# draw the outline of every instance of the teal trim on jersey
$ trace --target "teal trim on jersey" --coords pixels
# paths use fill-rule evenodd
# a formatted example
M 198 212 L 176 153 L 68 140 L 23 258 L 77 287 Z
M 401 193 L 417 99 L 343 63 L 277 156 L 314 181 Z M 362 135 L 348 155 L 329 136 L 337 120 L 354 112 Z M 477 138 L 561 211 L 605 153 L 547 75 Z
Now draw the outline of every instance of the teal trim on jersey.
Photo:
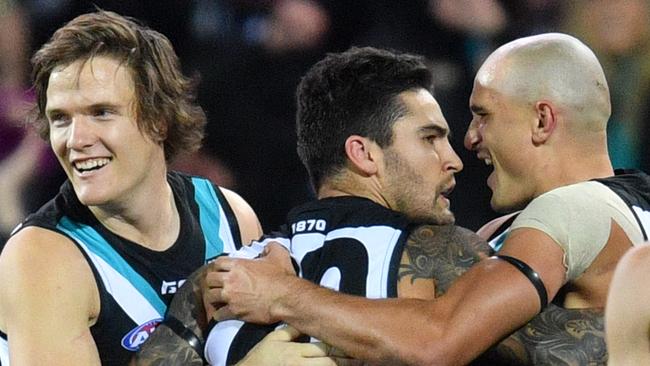
M 86 246 L 90 251 L 101 258 L 130 282 L 161 316 L 165 314 L 167 306 L 165 304 L 148 282 L 126 262 L 102 236 L 94 229 L 87 225 L 72 221 L 68 217 L 63 216 L 57 225 L 57 229 L 64 232 Z
M 192 177 L 192 182 L 195 188 L 195 200 L 199 207 L 199 215 L 201 228 L 204 235 L 206 245 L 205 256 L 206 261 L 219 255 L 223 252 L 224 248 L 223 242 L 219 235 L 221 222 L 220 223 L 219 202 L 211 182 L 207 180 L 195 177 Z
M 509 229 L 508 229 L 502 233 L 490 242 L 491 245 L 496 252 L 498 252 L 501 248 L 507 237 L 509 233 Z

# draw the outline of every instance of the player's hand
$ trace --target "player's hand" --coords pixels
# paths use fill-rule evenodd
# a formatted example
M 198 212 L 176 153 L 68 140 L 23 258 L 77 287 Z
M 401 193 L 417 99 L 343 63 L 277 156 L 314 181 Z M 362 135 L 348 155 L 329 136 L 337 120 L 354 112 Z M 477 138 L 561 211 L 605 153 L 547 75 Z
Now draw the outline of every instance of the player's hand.
M 263 365 L 267 366 L 284 365 L 329 366 L 344 365 L 362 365 L 358 361 L 339 356 L 329 356 L 330 347 L 322 343 L 297 343 L 293 342 L 301 333 L 292 327 L 288 326 L 273 332 L 268 335 L 249 352 L 244 359 L 237 363 L 237 366 L 254 366 Z
M 291 280 L 296 278 L 289 254 L 286 249 L 279 244 L 269 244 L 265 249 L 263 257 L 256 259 L 246 259 L 226 257 L 221 257 L 211 264 L 205 278 L 204 303 L 208 317 L 218 320 L 233 319 L 238 319 L 251 322 L 269 324 L 280 320 L 271 316 L 271 306 L 281 297 L 290 293 L 290 286 Z

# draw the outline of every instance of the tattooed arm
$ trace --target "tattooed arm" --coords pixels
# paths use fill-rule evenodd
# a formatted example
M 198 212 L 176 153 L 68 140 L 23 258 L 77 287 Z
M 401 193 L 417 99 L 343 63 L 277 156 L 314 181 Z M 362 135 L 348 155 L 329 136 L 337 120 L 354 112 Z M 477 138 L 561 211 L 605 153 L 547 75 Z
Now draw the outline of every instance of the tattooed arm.
M 503 365 L 606 365 L 607 361 L 604 327 L 603 309 L 566 309 L 550 304 L 546 309 L 527 324 L 481 357 L 475 365 L 485 364 L 490 365 L 497 363 Z
M 201 281 L 208 266 L 204 266 L 191 275 L 186 282 L 175 295 L 166 315 L 166 321 L 161 323 L 142 346 L 136 355 L 132 364 L 139 365 L 187 365 L 192 366 L 205 364 L 202 357 L 187 341 L 181 337 L 166 323 L 170 316 L 175 318 L 187 329 L 184 333 L 192 332 L 199 342 L 199 347 L 203 347 L 204 339 L 203 331 L 206 327 L 206 319 L 201 296 Z
M 604 365 L 608 361 L 605 346 L 603 311 L 598 309 L 565 309 L 551 304 L 545 310 L 526 325 L 494 347 L 473 364 L 501 365 Z M 455 279 L 480 260 L 492 254 L 492 250 L 484 240 L 469 230 L 456 226 L 445 226 L 423 225 L 413 229 L 408 239 L 400 267 L 399 278 L 400 283 L 407 282 L 412 285 L 419 281 L 433 279 L 435 283 L 435 296 L 440 296 L 448 289 Z
M 413 287 L 420 283 L 423 288 L 422 282 L 434 284 L 436 297 L 442 295 L 449 287 L 451 283 L 474 264 L 492 254 L 492 250 L 483 239 L 470 230 L 454 225 L 421 225 L 412 229 L 407 241 L 403 253 L 398 276 L 398 291 L 399 297 L 408 297 L 427 298 L 424 293 L 414 294 Z

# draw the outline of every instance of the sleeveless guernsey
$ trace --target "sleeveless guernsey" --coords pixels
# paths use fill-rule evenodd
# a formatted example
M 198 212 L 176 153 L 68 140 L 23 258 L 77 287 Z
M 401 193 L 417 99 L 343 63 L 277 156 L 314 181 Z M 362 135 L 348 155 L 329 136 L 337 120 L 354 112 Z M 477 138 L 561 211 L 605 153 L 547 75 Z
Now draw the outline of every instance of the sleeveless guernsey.
M 397 277 L 400 259 L 408 234 L 408 220 L 400 214 L 364 198 L 354 197 L 334 197 L 311 202 L 294 209 L 289 213 L 285 239 L 273 238 L 287 247 L 298 265 L 300 276 L 313 282 L 332 289 L 350 294 L 374 298 L 397 297 Z M 249 350 L 278 325 L 262 326 L 232 320 L 218 323 L 211 331 L 206 342 L 205 358 L 213 365 L 231 365 L 243 358 Z M 234 255 L 252 257 L 271 239 L 267 238 L 261 243 L 256 243 Z
M 167 177 L 172 190 L 180 217 L 180 230 L 178 239 L 170 248 L 162 252 L 154 251 L 120 237 L 101 225 L 88 208 L 79 202 L 69 181 L 64 183 L 58 195 L 34 214 L 30 215 L 14 232 L 29 226 L 36 226 L 58 232 L 68 237 L 80 250 L 90 265 L 99 290 L 100 312 L 95 324 L 90 329 L 95 342 L 103 365 L 126 365 L 136 350 L 148 337 L 162 319 L 173 295 L 193 271 L 222 253 L 236 251 L 241 245 L 238 225 L 233 212 L 220 190 L 206 179 L 170 172 Z M 0 359 L 3 365 L 8 366 L 7 336 L 0 333 Z

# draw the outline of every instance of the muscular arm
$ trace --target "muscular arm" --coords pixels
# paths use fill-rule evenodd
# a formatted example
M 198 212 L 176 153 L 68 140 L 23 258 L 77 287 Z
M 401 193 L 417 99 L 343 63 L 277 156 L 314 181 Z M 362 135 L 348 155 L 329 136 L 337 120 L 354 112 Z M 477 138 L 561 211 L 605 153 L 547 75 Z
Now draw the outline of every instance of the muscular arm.
M 602 309 L 565 309 L 552 304 L 530 322 L 494 347 L 473 364 L 478 365 L 538 365 L 542 364 L 565 365 L 579 364 L 602 365 L 606 364 L 607 358 L 605 343 Z M 436 297 L 441 296 L 459 276 L 481 259 L 492 254 L 492 251 L 480 237 L 468 230 L 453 226 L 433 226 L 425 225 L 415 229 L 408 239 L 404 254 L 409 260 L 402 263 L 398 280 L 434 279 L 436 283 Z
M 136 354 L 133 364 L 138 365 L 179 365 L 198 366 L 204 364 L 203 359 L 189 343 L 178 335 L 167 325 L 163 322 L 156 329 Z M 194 333 L 201 343 L 201 348 L 205 340 L 204 331 L 206 327 L 206 319 L 201 297 L 201 280 L 204 276 L 207 267 L 206 265 L 193 273 L 175 295 L 165 317 L 171 316 L 177 319 L 190 331 Z
M 492 254 L 491 249 L 484 240 L 471 231 L 457 226 L 422 225 L 413 229 L 407 240 L 404 250 L 403 257 L 398 276 L 398 287 L 405 281 L 412 283 L 419 279 L 433 279 L 435 283 L 435 297 L 443 294 L 457 278 L 474 264 Z M 398 296 L 404 297 L 401 291 Z
M 491 365 L 495 364 L 504 365 L 607 365 L 607 354 L 605 342 L 604 321 L 602 309 L 565 309 L 552 304 L 532 320 L 481 357 L 475 364 L 480 365 Z
M 485 260 L 468 271 L 454 283 L 446 294 L 435 301 L 408 299 L 373 300 L 340 294 L 292 277 L 278 275 L 271 264 L 263 260 L 244 262 L 229 258 L 216 263 L 222 272 L 215 280 L 215 297 L 229 304 L 218 312 L 221 317 L 237 316 L 243 319 L 268 322 L 282 319 L 305 333 L 312 335 L 342 350 L 351 356 L 380 364 L 467 363 L 534 316 L 539 304 L 536 292 L 528 280 L 509 264 L 496 260 Z M 500 312 L 502 308 L 517 309 L 517 312 Z M 243 288 L 252 284 L 249 292 Z
M 50 365 L 100 365 L 99 355 L 89 328 L 93 319 L 97 316 L 99 309 L 98 293 L 90 267 L 79 250 L 64 236 L 44 229 L 31 227 L 22 230 L 8 241 L 0 258 L 0 328 L 8 334 L 10 359 L 12 364 L 19 365 L 45 364 Z

